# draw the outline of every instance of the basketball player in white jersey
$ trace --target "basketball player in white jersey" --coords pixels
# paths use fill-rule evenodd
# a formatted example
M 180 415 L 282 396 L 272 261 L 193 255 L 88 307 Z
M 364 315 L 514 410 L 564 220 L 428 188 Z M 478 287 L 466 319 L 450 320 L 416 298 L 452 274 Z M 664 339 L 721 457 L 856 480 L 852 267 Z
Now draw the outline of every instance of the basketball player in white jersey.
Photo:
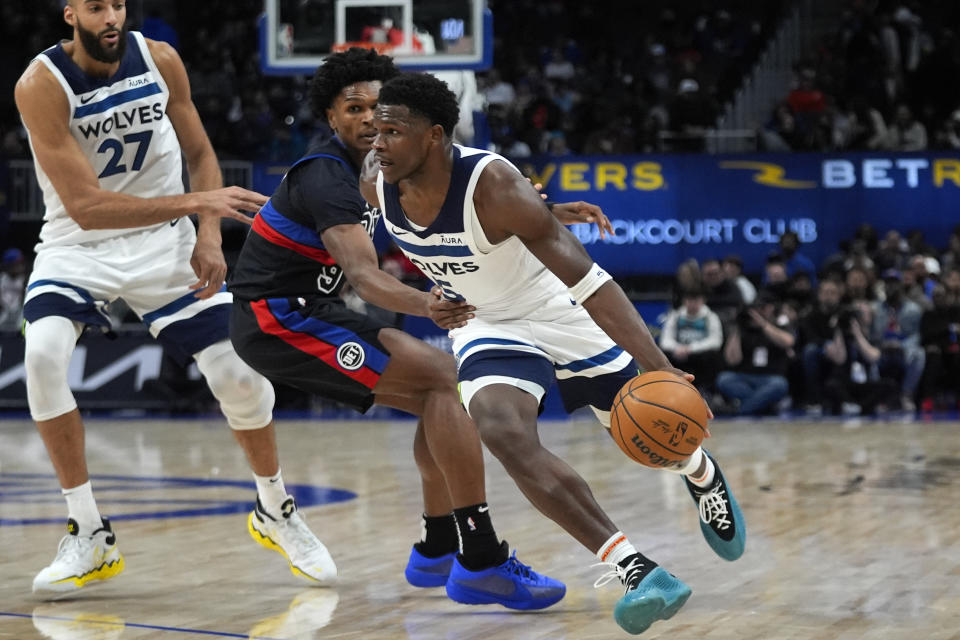
M 457 362 L 462 401 L 489 449 L 499 459 L 530 501 L 611 568 L 597 583 L 597 587 L 619 577 L 626 591 L 614 609 L 614 619 L 627 631 L 638 635 L 658 620 L 672 617 L 692 593 L 688 586 L 637 551 L 596 502 L 587 484 L 573 469 L 542 446 L 537 435 L 537 417 L 544 394 L 555 379 L 568 412 L 587 405 L 609 429 L 609 411 L 616 392 L 639 370 L 664 370 L 693 378 L 672 366 L 621 289 L 550 212 L 517 169 L 499 155 L 451 144 L 450 137 L 457 120 L 457 100 L 442 81 L 425 74 L 402 74 L 383 84 L 373 122 L 378 132 L 361 177 L 361 190 L 370 204 L 381 208 L 388 232 L 410 259 L 442 289 L 449 300 L 464 300 L 475 308 L 475 318 L 450 333 Z M 723 559 L 734 560 L 744 552 L 745 520 L 714 459 L 699 448 L 687 462 L 672 470 L 681 474 L 699 510 L 701 530 L 709 544 Z
M 256 212 L 267 198 L 238 187 L 224 188 L 217 160 L 191 100 L 189 82 L 182 61 L 170 46 L 125 30 L 126 6 L 119 0 L 67 0 L 63 15 L 75 35 L 38 55 L 16 84 L 15 100 L 28 133 L 46 210 L 24 307 L 28 404 L 57 474 L 68 506 L 68 528 L 53 562 L 36 576 L 32 588 L 38 592 L 64 592 L 117 575 L 125 567 L 108 520 L 101 516 L 92 493 L 85 458 L 83 422 L 66 380 L 68 364 L 83 327 L 109 327 L 104 305 L 121 297 L 172 355 L 195 360 L 246 454 L 256 479 L 261 510 L 270 517 L 249 532 L 258 542 L 287 556 L 292 572 L 315 585 L 329 583 L 337 570 L 326 549 L 308 529 L 280 477 L 272 418 L 274 394 L 271 385 L 239 359 L 227 338 L 231 295 L 222 287 L 227 268 L 220 247 L 220 217 L 250 222 L 241 211 Z M 183 193 L 181 155 L 185 158 L 194 193 Z M 199 234 L 183 216 L 198 214 Z

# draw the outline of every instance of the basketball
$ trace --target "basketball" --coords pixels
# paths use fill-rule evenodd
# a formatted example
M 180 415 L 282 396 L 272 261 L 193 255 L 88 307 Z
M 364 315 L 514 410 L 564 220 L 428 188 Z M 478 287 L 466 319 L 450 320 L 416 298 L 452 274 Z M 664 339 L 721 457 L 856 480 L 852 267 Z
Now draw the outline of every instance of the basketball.
M 697 448 L 704 438 L 708 420 L 706 403 L 695 387 L 684 379 L 674 374 L 662 371 L 652 371 L 637 376 L 622 387 L 614 401 L 611 411 L 611 433 L 618 445 L 629 458 L 646 466 L 661 468 L 680 466 Z

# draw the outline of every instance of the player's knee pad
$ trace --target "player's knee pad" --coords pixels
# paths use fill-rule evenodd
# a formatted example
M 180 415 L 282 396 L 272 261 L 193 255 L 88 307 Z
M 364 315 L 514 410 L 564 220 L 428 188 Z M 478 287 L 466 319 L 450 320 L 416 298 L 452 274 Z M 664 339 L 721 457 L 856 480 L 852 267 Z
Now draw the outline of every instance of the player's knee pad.
M 223 341 L 206 348 L 194 356 L 197 364 L 215 398 L 219 401 L 221 410 L 233 430 L 255 430 L 266 426 L 272 421 L 272 413 L 275 397 L 274 390 L 270 382 L 244 362 L 236 353 L 229 341 Z
M 36 421 L 50 420 L 71 411 L 77 407 L 76 401 L 68 385 L 67 374 L 70 360 L 82 328 L 79 324 L 67 318 L 56 316 L 47 316 L 27 325 L 24 334 L 26 338 L 24 360 L 28 403 L 32 418 Z

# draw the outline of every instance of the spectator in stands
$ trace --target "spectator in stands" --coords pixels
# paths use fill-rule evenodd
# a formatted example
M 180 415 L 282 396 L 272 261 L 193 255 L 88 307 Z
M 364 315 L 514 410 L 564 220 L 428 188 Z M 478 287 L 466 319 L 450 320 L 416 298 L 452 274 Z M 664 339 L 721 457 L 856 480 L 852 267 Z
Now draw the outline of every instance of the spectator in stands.
M 787 395 L 789 390 L 786 374 L 789 360 L 795 340 L 793 329 L 785 318 L 777 313 L 777 299 L 769 291 L 760 290 L 756 303 L 739 314 L 724 347 L 724 359 L 730 368 L 719 373 L 716 385 L 721 393 L 733 402 L 735 413 L 746 415 L 758 415 L 771 410 Z
M 716 118 L 716 109 L 709 97 L 702 93 L 698 81 L 692 78 L 685 78 L 680 81 L 677 90 L 677 94 L 670 107 L 670 125 L 676 136 L 672 146 L 673 150 L 691 152 L 703 152 L 706 147 L 704 134 L 708 128 L 714 126 Z
M 815 292 L 811 277 L 807 272 L 802 270 L 796 272 L 788 279 L 785 294 L 785 299 L 789 304 L 792 309 L 796 311 L 798 315 L 806 312 L 814 305 Z
M 26 283 L 27 265 L 23 252 L 16 248 L 8 248 L 2 255 L 0 262 L 0 330 L 20 330 L 23 321 L 22 316 L 23 301 Z
M 776 252 L 769 255 L 765 261 L 762 282 L 762 286 L 769 291 L 775 293 L 779 300 L 783 300 L 786 296 L 789 279 L 786 268 L 785 261 L 780 253 Z
M 942 149 L 955 150 L 960 149 L 960 108 L 953 111 L 950 117 L 945 121 L 940 129 L 936 132 L 935 144 L 937 148 Z
M 817 271 L 816 266 L 813 261 L 799 250 L 800 244 L 799 236 L 795 231 L 789 230 L 781 234 L 779 240 L 780 253 L 784 262 L 787 276 L 791 277 L 799 271 L 804 271 L 809 275 L 812 285 L 816 287 L 817 281 Z
M 817 290 L 817 304 L 801 315 L 799 330 L 800 341 L 802 345 L 802 364 L 804 384 L 804 397 L 805 411 L 809 414 L 818 415 L 822 413 L 823 393 L 825 380 L 830 376 L 834 365 L 840 364 L 838 356 L 839 348 L 836 343 L 843 343 L 841 322 L 843 286 L 838 280 L 826 279 L 821 281 Z
M 544 65 L 543 72 L 544 77 L 550 80 L 564 81 L 568 81 L 574 78 L 576 70 L 572 62 L 565 57 L 563 51 L 558 47 L 554 47 L 550 52 L 550 56 L 548 62 Z
M 914 118 L 912 111 L 907 105 L 901 104 L 897 106 L 895 118 L 888 131 L 888 148 L 897 151 L 919 151 L 927 149 L 928 144 L 926 127 L 920 121 Z
M 942 254 L 940 259 L 941 267 L 944 272 L 955 267 L 960 267 L 960 225 L 956 225 L 953 229 L 948 239 L 946 251 Z
M 482 92 L 488 105 L 491 106 L 501 107 L 505 112 L 509 112 L 516 98 L 516 92 L 512 84 L 502 79 L 500 73 L 495 69 L 491 69 L 486 75 L 483 84 L 483 88 Z
M 954 264 L 947 269 L 943 275 L 943 281 L 950 304 L 956 305 L 960 305 L 960 264 Z
M 909 249 L 909 245 L 897 230 L 890 229 L 879 242 L 877 251 L 873 257 L 876 270 L 880 273 L 890 270 L 899 270 L 903 268 L 906 262 Z
M 933 288 L 937 285 L 940 271 L 939 264 L 935 258 L 918 254 L 911 257 L 906 268 L 902 272 L 905 296 L 914 302 L 925 311 L 933 307 L 932 296 Z
M 859 312 L 841 314 L 837 333 L 842 335 L 836 336 L 826 345 L 825 354 L 832 362 L 831 373 L 824 383 L 824 397 L 830 404 L 830 413 L 845 415 L 874 414 L 888 407 L 889 400 L 896 397 L 898 385 L 892 378 L 880 376 L 876 365 L 881 357 L 881 350 L 868 339 L 864 327 L 871 323 L 872 309 L 865 307 Z
M 721 266 L 720 261 L 714 258 L 703 260 L 700 270 L 707 306 L 716 313 L 720 318 L 726 333 L 735 320 L 743 305 L 743 299 L 739 288 L 736 283 L 728 278 Z
M 721 367 L 722 361 L 723 332 L 719 317 L 706 305 L 702 289 L 691 289 L 683 291 L 681 306 L 669 312 L 664 322 L 660 336 L 660 347 L 675 365 L 695 375 L 695 383 L 705 398 L 709 399 L 717 374 Z
M 874 304 L 874 315 L 870 341 L 881 348 L 881 355 L 878 364 L 880 376 L 895 379 L 900 387 L 902 409 L 909 412 L 915 411 L 916 405 L 915 399 L 918 386 L 924 368 L 925 356 L 920 340 L 919 325 L 923 311 L 917 304 L 905 297 L 901 272 L 891 269 L 882 274 L 886 300 Z
M 734 282 L 740 291 L 743 303 L 749 305 L 753 303 L 756 298 L 757 292 L 756 288 L 752 282 L 743 273 L 743 263 L 741 257 L 735 254 L 730 254 L 725 257 L 722 262 L 722 268 L 727 279 Z
M 888 140 L 888 130 L 884 119 L 880 111 L 873 107 L 863 98 L 858 96 L 849 101 L 849 107 L 840 109 L 838 115 L 834 118 L 833 141 L 835 148 L 842 149 L 871 150 L 884 148 Z
M 920 338 L 925 354 L 926 362 L 921 393 L 924 409 L 929 410 L 935 407 L 953 409 L 960 398 L 960 304 L 950 296 L 944 286 L 938 284 L 933 291 L 933 308 L 923 313 L 920 323 Z
M 784 102 L 777 105 L 768 121 L 760 130 L 760 145 L 762 150 L 773 151 L 790 151 L 802 148 L 802 143 L 796 125 L 796 119 L 788 104 Z
M 873 274 L 872 270 L 864 269 L 858 266 L 853 266 L 846 272 L 844 282 L 846 293 L 846 302 L 852 305 L 856 305 L 860 303 L 871 303 L 876 300 L 877 296 L 875 291 Z

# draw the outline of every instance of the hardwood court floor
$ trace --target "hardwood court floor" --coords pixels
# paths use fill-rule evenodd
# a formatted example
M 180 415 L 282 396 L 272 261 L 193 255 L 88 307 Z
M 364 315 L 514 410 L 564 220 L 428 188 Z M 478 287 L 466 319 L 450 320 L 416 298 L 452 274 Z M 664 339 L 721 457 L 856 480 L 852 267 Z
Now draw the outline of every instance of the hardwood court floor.
M 464 607 L 448 601 L 440 590 L 418 590 L 406 585 L 402 572 L 410 546 L 419 534 L 419 485 L 411 453 L 413 422 L 279 422 L 278 426 L 285 482 L 347 490 L 357 498 L 303 508 L 310 524 L 331 550 L 342 574 L 336 589 L 308 588 L 295 581 L 282 558 L 255 545 L 245 532 L 245 513 L 254 496 L 243 456 L 221 421 L 92 420 L 88 426 L 89 461 L 102 511 L 112 517 L 128 569 L 110 582 L 56 602 L 42 602 L 30 594 L 32 575 L 50 561 L 63 530 L 64 506 L 39 439 L 29 421 L 0 420 L 0 638 L 110 639 L 167 638 L 534 639 L 626 638 L 610 615 L 620 587 L 592 588 L 601 569 L 589 567 L 594 558 L 528 505 L 497 462 L 488 458 L 488 492 L 498 532 L 520 551 L 519 558 L 568 583 L 568 596 L 556 606 L 540 613 L 510 613 L 496 607 Z M 540 426 L 544 441 L 588 479 L 598 499 L 637 546 L 693 587 L 693 597 L 673 620 L 656 623 L 643 638 L 960 640 L 960 424 L 953 422 L 784 422 L 768 421 L 717 421 L 709 447 L 721 462 L 748 519 L 747 553 L 734 564 L 717 559 L 701 538 L 694 506 L 677 476 L 644 469 L 627 460 L 593 422 L 547 423 Z M 241 510 L 227 515 L 163 518 L 155 514 L 186 509 Z M 341 496 L 302 489 L 311 500 Z M 31 519 L 51 519 L 49 524 L 12 524 Z

